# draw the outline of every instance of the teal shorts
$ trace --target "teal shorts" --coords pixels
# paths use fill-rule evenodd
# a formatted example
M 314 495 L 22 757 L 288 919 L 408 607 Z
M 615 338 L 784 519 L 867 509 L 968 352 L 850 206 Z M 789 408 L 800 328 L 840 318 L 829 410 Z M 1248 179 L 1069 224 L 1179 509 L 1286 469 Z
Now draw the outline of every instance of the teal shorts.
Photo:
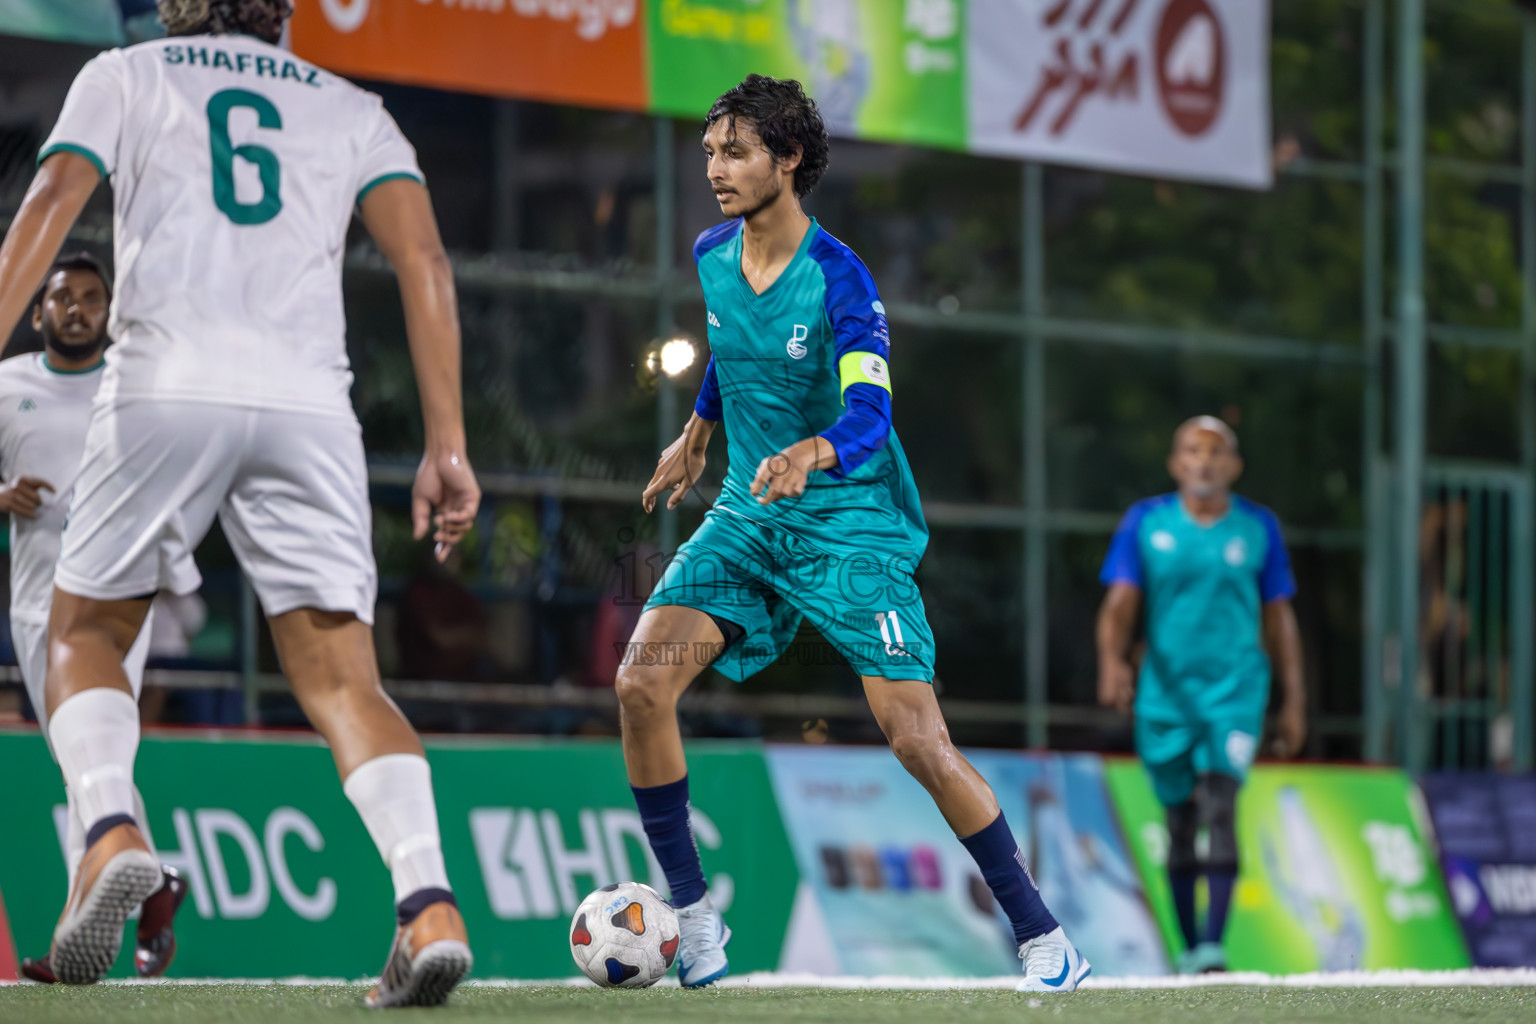
M 825 660 L 824 648 L 793 644 L 802 619 L 807 619 L 860 675 L 932 682 L 934 644 L 909 557 L 884 556 L 868 544 L 831 552 L 783 530 L 716 508 L 672 559 L 645 607 L 687 606 L 739 625 L 746 635 L 718 652 L 706 652 L 701 664 L 713 659 L 714 668 L 740 682 L 788 654 L 792 658 Z
M 1197 779 L 1202 775 L 1220 773 L 1244 782 L 1257 749 L 1263 723 L 1263 712 L 1261 708 L 1256 712 L 1223 712 L 1204 719 L 1193 717 L 1176 723 L 1137 715 L 1135 723 L 1135 746 L 1149 776 L 1156 796 L 1165 807 L 1183 803 L 1192 797 Z

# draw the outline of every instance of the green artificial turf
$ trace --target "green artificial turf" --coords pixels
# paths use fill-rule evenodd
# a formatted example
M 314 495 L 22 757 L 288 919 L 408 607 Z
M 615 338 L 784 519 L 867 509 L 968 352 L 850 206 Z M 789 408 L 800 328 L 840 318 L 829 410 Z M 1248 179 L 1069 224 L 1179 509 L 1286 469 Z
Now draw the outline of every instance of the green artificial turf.
M 466 987 L 444 1009 L 389 1011 L 386 1018 L 506 1024 L 640 1022 L 827 1022 L 833 1024 L 900 1024 L 919 1021 L 998 1022 L 1124 1022 L 1128 1024 L 1259 1024 L 1294 1021 L 1376 1024 L 1380 1022 L 1504 1022 L 1526 1024 L 1536 1021 L 1536 988 L 1349 988 L 1217 987 L 1182 989 L 1085 991 L 1065 996 L 1027 996 L 999 990 L 924 991 L 783 989 L 684 991 L 676 988 L 624 991 L 547 987 L 513 988 Z M 70 989 L 35 986 L 0 986 L 0 1021 L 53 1024 L 113 1024 L 119 1022 L 268 1024 L 380 1019 L 361 1005 L 366 986 L 215 985 L 103 986 Z

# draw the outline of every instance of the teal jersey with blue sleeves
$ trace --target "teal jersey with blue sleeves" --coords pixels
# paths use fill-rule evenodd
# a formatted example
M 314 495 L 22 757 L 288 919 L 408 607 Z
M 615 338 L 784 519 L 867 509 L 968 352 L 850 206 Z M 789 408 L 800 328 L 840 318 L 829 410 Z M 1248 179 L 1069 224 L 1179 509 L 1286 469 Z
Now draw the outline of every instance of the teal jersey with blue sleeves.
M 729 641 L 711 663 L 729 678 L 743 680 L 782 657 L 819 657 L 814 650 L 792 647 L 802 620 L 808 620 L 861 676 L 932 681 L 934 643 L 914 574 L 929 539 L 913 477 L 891 423 L 890 338 L 884 307 L 865 264 L 812 220 L 790 264 L 762 294 L 753 292 L 741 270 L 743 225 L 730 221 L 702 234 L 693 249 L 706 301 L 711 356 L 694 410 L 702 419 L 724 423 L 729 463 L 721 495 L 697 531 L 679 548 L 647 602 L 647 608 L 679 606 L 697 609 L 737 630 L 721 629 Z M 763 505 L 749 491 L 760 464 L 795 443 L 814 437 L 836 454 L 836 465 L 810 474 L 804 494 Z
M 1140 501 L 1127 512 L 1115 534 L 1100 576 L 1104 585 L 1127 584 L 1139 588 L 1145 597 L 1147 648 L 1139 678 L 1135 712 L 1143 719 L 1170 722 L 1214 719 L 1233 714 L 1262 715 L 1268 699 L 1271 666 L 1263 645 L 1262 606 L 1271 601 L 1294 596 L 1296 588 L 1288 555 L 1275 516 L 1268 509 L 1234 495 L 1227 515 L 1206 525 L 1191 516 L 1176 493 Z
M 876 556 L 906 556 L 914 568 L 926 548 L 928 534 L 912 473 L 890 421 L 889 333 L 883 306 L 868 269 L 848 247 L 820 228 L 813 218 L 797 253 L 782 273 L 761 295 L 754 292 L 741 271 L 742 223 L 733 220 L 703 233 L 693 250 L 706 302 L 711 359 L 696 410 L 704 418 L 724 422 L 729 465 L 717 509 L 784 530 L 829 552 L 865 551 Z M 820 435 L 840 457 L 837 467 L 811 474 L 804 495 L 763 506 L 748 490 L 762 460 L 801 440 Z M 868 417 L 845 416 L 845 412 L 867 408 Z

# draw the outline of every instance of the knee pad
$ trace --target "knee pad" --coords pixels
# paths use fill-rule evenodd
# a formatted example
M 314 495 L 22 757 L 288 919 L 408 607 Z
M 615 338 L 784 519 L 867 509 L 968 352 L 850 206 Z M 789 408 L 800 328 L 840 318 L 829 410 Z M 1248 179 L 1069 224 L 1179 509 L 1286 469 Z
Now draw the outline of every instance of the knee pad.
M 1169 839 L 1167 866 L 1170 873 L 1176 874 L 1197 872 L 1200 868 L 1196 852 L 1196 837 L 1199 825 L 1199 811 L 1196 803 L 1192 799 L 1166 808 L 1166 816 Z
M 1241 782 L 1225 774 L 1212 773 L 1201 778 L 1202 809 L 1209 836 L 1209 848 L 1205 866 L 1210 870 L 1236 872 L 1239 862 L 1235 822 L 1236 802 Z

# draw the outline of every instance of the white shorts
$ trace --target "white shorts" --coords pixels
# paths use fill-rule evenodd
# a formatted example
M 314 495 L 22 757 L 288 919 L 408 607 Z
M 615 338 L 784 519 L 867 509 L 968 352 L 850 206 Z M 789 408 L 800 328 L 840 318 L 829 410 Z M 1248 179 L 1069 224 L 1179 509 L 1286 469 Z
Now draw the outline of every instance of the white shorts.
M 143 597 L 163 589 L 182 595 L 197 591 L 202 581 L 192 556 L 218 514 L 226 537 L 269 617 L 304 608 L 350 613 L 372 625 L 378 578 L 371 545 L 371 510 L 361 429 L 355 417 L 240 408 L 200 402 L 124 400 L 93 409 L 82 467 L 74 486 L 54 583 L 68 593 L 103 601 Z
M 46 617 L 35 612 L 23 613 L 13 612 L 11 616 L 11 629 L 14 649 L 29 699 L 46 738 L 46 709 L 45 694 L 48 630 Z M 139 698 L 142 688 L 144 669 L 148 654 L 153 612 L 152 608 L 123 662 L 135 701 Z

